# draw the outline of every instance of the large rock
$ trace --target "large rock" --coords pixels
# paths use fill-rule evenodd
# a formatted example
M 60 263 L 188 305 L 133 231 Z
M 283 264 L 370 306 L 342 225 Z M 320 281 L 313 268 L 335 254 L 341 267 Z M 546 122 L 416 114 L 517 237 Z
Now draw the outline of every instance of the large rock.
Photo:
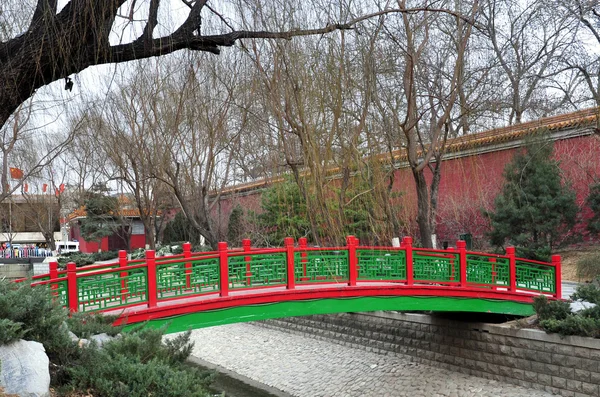
M 50 384 L 49 361 L 42 344 L 38 342 L 20 340 L 7 345 L 0 346 L 0 384 L 8 394 L 16 394 L 23 397 L 46 397 L 50 396 L 49 386 Z

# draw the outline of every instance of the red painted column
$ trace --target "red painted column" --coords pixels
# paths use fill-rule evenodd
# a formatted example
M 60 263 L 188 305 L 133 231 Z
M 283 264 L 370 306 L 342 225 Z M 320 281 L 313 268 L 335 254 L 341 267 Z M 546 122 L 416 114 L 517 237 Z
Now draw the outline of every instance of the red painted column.
M 515 248 L 513 247 L 507 247 L 506 250 L 506 254 L 509 258 L 509 289 L 507 289 L 511 292 L 516 292 L 516 265 Z
M 552 264 L 554 265 L 555 271 L 555 297 L 558 299 L 562 299 L 562 286 L 561 263 L 561 259 L 560 255 L 553 255 L 552 258 Z
M 252 275 L 251 268 L 251 255 L 250 257 L 249 255 L 244 257 L 244 258 L 246 265 L 246 286 L 250 286 L 251 284 L 251 279 Z M 249 239 L 243 239 L 242 242 L 243 251 L 246 252 L 250 252 L 251 250 L 251 240 Z
M 299 248 L 301 251 L 301 261 L 303 269 L 303 275 L 301 278 L 302 281 L 308 280 L 307 275 L 307 264 L 308 262 L 306 250 L 307 246 L 307 239 L 304 237 L 298 239 Z
M 411 286 L 414 284 L 413 263 L 413 249 L 412 245 L 413 241 L 411 236 L 405 236 L 402 241 L 406 255 L 406 265 L 407 285 Z
M 76 264 L 70 261 L 67 265 L 67 280 L 68 302 L 69 312 L 77 312 L 79 307 L 78 294 L 77 279 L 76 268 Z
M 58 289 L 58 285 L 54 282 L 52 282 L 58 278 L 58 263 L 56 262 L 50 262 L 49 265 L 49 271 L 51 284 L 51 290 L 56 290 Z M 58 293 L 54 292 L 52 295 L 56 297 Z
M 127 280 L 128 272 L 124 271 L 127 267 L 127 252 L 124 250 L 120 250 L 118 254 L 119 256 L 119 267 L 122 271 L 120 272 L 121 286 L 121 300 L 122 302 L 126 301 L 128 290 L 128 284 Z
M 186 287 L 187 289 L 191 289 L 191 280 L 192 268 L 192 264 L 189 260 L 191 257 L 191 242 L 187 242 L 182 245 L 183 251 L 183 256 L 186 261 L 185 266 Z
M 349 264 L 349 277 L 348 286 L 356 286 L 357 282 L 358 274 L 357 239 L 351 235 L 346 238 L 348 252 Z
M 294 254 L 294 240 L 290 237 L 286 237 L 284 240 L 284 245 L 286 250 L 287 268 L 287 289 L 295 289 L 295 277 Z
M 456 277 L 455 276 L 456 272 L 454 255 L 450 258 L 451 272 L 450 279 L 451 281 L 455 281 Z M 452 247 L 448 247 L 447 250 L 448 252 L 453 253 L 454 253 L 454 248 Z
M 459 255 L 459 260 L 460 282 L 460 288 L 467 288 L 467 269 L 466 246 L 466 241 L 458 240 L 456 244 Z
M 155 250 L 147 250 L 146 253 L 147 278 L 148 298 L 148 307 L 152 308 L 157 306 L 157 300 L 158 296 L 157 289 L 157 279 L 155 255 Z
M 228 263 L 228 247 L 226 242 L 219 242 L 218 245 L 219 260 L 220 270 L 219 274 L 220 284 L 220 296 L 225 297 L 229 295 L 229 281 L 228 272 L 229 268 Z

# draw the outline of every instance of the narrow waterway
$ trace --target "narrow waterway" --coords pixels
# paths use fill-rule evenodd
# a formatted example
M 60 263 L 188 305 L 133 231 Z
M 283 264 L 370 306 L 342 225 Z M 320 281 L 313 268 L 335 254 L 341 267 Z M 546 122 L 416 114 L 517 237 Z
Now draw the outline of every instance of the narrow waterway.
M 257 382 L 251 379 L 205 361 L 195 357 L 191 357 L 188 362 L 206 371 L 215 371 L 216 375 L 211 387 L 211 391 L 217 396 L 234 397 L 289 397 L 291 395 Z

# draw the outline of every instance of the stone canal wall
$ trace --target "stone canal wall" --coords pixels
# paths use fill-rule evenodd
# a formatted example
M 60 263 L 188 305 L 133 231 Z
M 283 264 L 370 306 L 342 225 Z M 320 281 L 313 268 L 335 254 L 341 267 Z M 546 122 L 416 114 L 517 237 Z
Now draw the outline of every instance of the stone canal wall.
M 370 313 L 347 313 L 268 320 L 258 323 L 265 327 L 273 327 L 322 339 L 333 340 L 340 344 L 382 354 L 405 356 L 416 362 L 476 376 L 547 391 L 564 396 L 600 396 L 600 340 L 573 336 L 563 338 L 537 330 L 511 328 L 507 326 L 491 324 L 453 321 L 420 314 L 406 314 L 390 312 L 374 312 Z

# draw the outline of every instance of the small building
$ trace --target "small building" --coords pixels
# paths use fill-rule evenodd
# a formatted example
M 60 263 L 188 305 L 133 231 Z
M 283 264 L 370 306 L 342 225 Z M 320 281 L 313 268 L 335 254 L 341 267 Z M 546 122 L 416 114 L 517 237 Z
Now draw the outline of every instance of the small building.
M 67 227 L 70 240 L 79 242 L 79 248 L 82 253 L 91 253 L 100 251 L 133 250 L 146 247 L 146 231 L 143 223 L 140 218 L 140 214 L 138 209 L 126 208 L 121 209 L 115 216 L 114 229 L 113 234 L 102 238 L 101 241 L 86 241 L 81 234 L 81 220 L 87 217 L 85 208 L 81 207 L 68 215 L 68 223 Z M 122 220 L 118 223 L 116 219 Z

